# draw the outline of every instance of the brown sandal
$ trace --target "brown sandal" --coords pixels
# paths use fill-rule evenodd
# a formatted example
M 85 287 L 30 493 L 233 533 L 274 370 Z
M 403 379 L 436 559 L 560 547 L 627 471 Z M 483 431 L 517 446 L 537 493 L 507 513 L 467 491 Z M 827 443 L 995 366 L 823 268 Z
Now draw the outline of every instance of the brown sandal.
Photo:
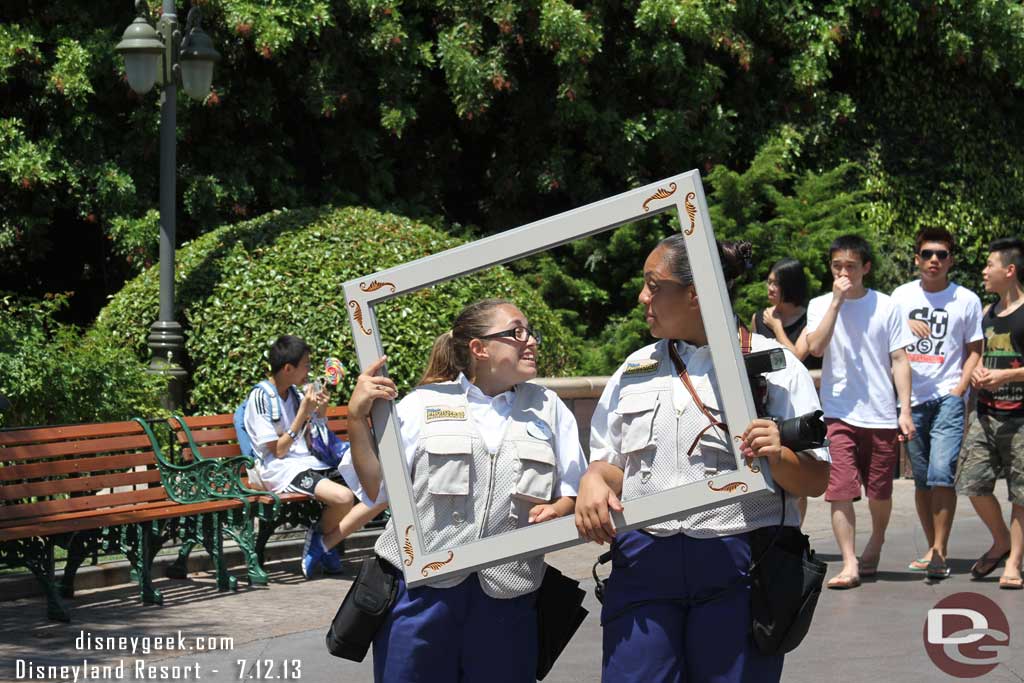
M 970 571 L 973 578 L 977 579 L 981 579 L 989 575 L 1004 561 L 1009 557 L 1009 550 L 998 557 L 992 557 L 985 554 L 975 562 Z

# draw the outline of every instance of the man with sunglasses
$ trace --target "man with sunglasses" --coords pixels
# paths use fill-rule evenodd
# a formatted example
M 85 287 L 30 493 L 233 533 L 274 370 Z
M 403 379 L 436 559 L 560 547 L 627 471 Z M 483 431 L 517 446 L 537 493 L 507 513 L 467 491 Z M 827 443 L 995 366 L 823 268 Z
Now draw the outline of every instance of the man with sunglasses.
M 912 415 L 917 434 L 906 443 L 913 471 L 916 509 L 929 546 L 927 553 L 909 563 L 909 570 L 925 572 L 931 580 L 945 579 L 950 573 L 946 562 L 948 542 L 956 507 L 955 477 L 964 432 L 966 395 L 973 370 L 980 360 L 983 341 L 981 325 L 982 309 L 979 297 L 971 291 L 949 280 L 948 274 L 953 263 L 954 237 L 944 228 L 922 228 L 915 237 L 915 261 L 920 277 L 895 289 L 891 296 L 907 320 L 916 340 L 906 347 L 912 374 Z

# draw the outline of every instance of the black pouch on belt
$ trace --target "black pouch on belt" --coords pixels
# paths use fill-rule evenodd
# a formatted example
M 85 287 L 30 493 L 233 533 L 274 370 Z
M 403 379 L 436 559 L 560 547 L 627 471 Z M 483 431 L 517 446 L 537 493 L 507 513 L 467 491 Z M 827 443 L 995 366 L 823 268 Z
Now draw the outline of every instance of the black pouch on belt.
M 396 601 L 398 581 L 397 572 L 383 559 L 375 555 L 363 562 L 358 575 L 345 597 L 329 628 L 325 638 L 328 651 L 334 656 L 358 662 L 363 661 L 376 634 Z
M 759 651 L 767 655 L 785 654 L 796 648 L 807 634 L 822 587 L 827 565 L 816 558 L 809 545 L 809 539 L 796 527 L 780 526 L 758 529 L 750 534 L 751 557 L 756 558 L 750 569 L 752 636 Z

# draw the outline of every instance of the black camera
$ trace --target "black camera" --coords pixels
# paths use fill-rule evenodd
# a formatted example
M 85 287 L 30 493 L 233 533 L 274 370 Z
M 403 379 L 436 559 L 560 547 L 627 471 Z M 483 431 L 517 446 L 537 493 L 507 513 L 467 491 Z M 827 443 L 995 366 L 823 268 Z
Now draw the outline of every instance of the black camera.
M 820 409 L 803 415 L 786 419 L 767 415 L 767 382 L 765 374 L 786 368 L 786 355 L 780 347 L 744 355 L 745 366 L 759 417 L 770 419 L 779 427 L 781 444 L 795 451 L 800 451 L 827 446 L 826 426 L 822 419 L 823 414 Z

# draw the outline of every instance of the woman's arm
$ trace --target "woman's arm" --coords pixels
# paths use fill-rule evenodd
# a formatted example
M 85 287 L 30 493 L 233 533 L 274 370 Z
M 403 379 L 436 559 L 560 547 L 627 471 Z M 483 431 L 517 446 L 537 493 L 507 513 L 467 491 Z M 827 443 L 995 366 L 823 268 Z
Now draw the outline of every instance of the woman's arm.
M 602 461 L 592 461 L 580 484 L 580 492 L 576 502 L 575 512 L 577 529 L 582 536 L 599 544 L 613 541 L 616 532 L 609 513 L 609 509 L 621 512 L 623 508 L 619 498 L 621 494 L 624 473 L 622 469 L 610 463 Z
M 397 390 L 392 379 L 378 375 L 386 360 L 386 355 L 374 362 L 365 372 L 360 374 L 348 404 L 348 434 L 351 447 L 353 465 L 362 488 L 370 499 L 376 501 L 380 492 L 382 474 L 375 441 L 370 425 L 369 418 L 375 399 L 393 400 L 397 395 Z
M 774 421 L 760 418 L 752 421 L 742 436 L 743 444 L 741 448 L 743 455 L 749 459 L 756 457 L 764 458 L 770 466 L 772 477 L 781 487 L 792 495 L 816 497 L 824 493 L 828 484 L 830 468 L 830 463 L 817 460 L 810 456 L 797 453 L 787 447 L 782 446 L 777 425 Z

